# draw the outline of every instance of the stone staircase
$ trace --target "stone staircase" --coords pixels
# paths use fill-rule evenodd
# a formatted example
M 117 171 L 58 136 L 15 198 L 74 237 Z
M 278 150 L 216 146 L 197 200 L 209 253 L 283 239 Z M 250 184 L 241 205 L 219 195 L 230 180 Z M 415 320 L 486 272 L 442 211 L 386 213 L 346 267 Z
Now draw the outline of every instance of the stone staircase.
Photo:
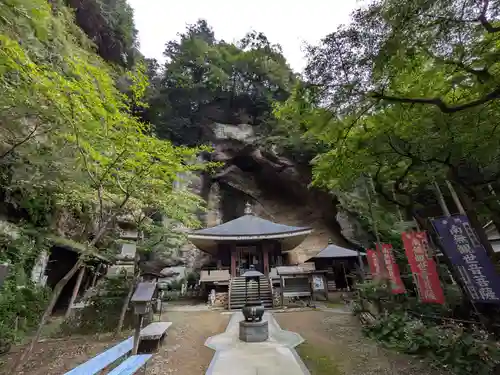
M 236 277 L 231 279 L 230 289 L 229 304 L 228 309 L 239 309 L 243 307 L 245 303 L 245 277 Z M 260 276 L 260 298 L 265 308 L 272 308 L 273 305 L 272 292 L 271 286 L 268 278 L 264 276 Z M 258 290 L 256 282 L 250 282 L 248 285 L 248 301 L 256 301 L 258 298 Z

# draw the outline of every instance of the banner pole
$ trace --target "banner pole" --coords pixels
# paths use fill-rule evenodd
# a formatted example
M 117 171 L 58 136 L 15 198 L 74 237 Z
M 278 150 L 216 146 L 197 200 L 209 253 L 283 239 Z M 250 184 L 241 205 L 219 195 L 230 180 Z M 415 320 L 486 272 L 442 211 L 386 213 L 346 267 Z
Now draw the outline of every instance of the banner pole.
M 443 212 L 444 216 L 451 216 L 450 212 L 447 205 L 446 204 L 444 197 L 438 183 L 437 184 L 436 180 L 433 180 L 433 184 L 439 204 Z
M 372 223 L 372 227 L 376 238 L 375 254 L 376 253 L 379 260 L 379 264 L 381 268 L 381 278 L 386 280 L 387 276 L 386 267 L 382 252 L 381 242 L 378 229 L 378 225 L 375 219 L 374 208 L 373 210 L 372 193 L 368 185 L 367 179 L 368 179 L 373 191 L 374 189 L 372 177 L 370 176 L 364 178 L 364 185 L 366 194 L 368 201 L 370 218 Z

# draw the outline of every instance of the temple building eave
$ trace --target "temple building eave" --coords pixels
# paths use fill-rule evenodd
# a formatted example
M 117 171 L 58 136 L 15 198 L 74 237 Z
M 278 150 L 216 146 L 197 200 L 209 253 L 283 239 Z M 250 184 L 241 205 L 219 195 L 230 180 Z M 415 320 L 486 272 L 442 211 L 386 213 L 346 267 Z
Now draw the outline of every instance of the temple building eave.
M 214 254 L 220 244 L 231 243 L 236 245 L 240 244 L 256 243 L 264 241 L 278 241 L 281 245 L 281 251 L 289 251 L 301 244 L 304 240 L 312 231 L 312 229 L 308 229 L 289 233 L 261 234 L 257 235 L 217 235 L 189 234 L 188 237 L 189 241 L 202 251 Z

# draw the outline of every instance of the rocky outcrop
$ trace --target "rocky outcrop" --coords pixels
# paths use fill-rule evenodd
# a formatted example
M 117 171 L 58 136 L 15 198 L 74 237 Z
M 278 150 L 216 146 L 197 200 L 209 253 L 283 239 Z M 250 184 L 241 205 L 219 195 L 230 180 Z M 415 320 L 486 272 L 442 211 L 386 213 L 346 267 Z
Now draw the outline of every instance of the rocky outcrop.
M 310 167 L 296 165 L 290 160 L 267 150 L 263 150 L 255 143 L 253 134 L 247 126 L 227 126 L 223 127 L 219 124 L 216 133 L 219 137 L 214 143 L 214 152 L 208 156 L 210 160 L 223 163 L 223 167 L 211 176 L 204 176 L 210 209 L 207 222 L 208 226 L 217 225 L 219 220 L 228 221 L 242 215 L 246 202 L 251 201 L 254 206 L 254 214 L 276 222 L 292 225 L 313 227 L 314 231 L 292 254 L 292 261 L 299 263 L 316 254 L 327 245 L 329 239 L 340 246 L 355 248 L 359 244 L 360 227 L 349 214 L 338 209 L 338 202 L 334 196 L 309 186 L 311 179 Z M 214 201 L 218 202 L 218 211 L 214 205 Z

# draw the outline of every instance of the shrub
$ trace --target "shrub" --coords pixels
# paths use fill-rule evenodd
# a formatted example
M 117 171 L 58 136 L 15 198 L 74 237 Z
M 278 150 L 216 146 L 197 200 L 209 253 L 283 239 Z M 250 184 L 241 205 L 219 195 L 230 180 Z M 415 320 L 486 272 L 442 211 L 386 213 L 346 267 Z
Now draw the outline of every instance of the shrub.
M 487 333 L 476 328 L 465 329 L 461 324 L 439 325 L 426 323 L 401 312 L 393 312 L 380 317 L 372 324 L 364 327 L 364 331 L 368 336 L 381 342 L 388 347 L 405 353 L 425 356 L 441 367 L 446 368 L 458 375 L 464 375 L 469 374 L 473 371 L 476 375 L 488 375 L 500 362 L 500 346 L 491 339 Z
M 88 306 L 83 308 L 81 312 L 65 321 L 61 326 L 62 333 L 68 334 L 77 333 L 83 334 L 113 332 L 117 327 L 119 318 L 124 301 L 129 289 L 131 279 L 128 279 L 123 275 L 111 278 L 107 278 L 100 284 L 96 293 L 87 300 Z M 124 328 L 131 328 L 134 323 L 134 317 L 133 310 L 129 307 L 124 323 Z
M 36 326 L 43 311 L 46 305 L 48 297 L 48 289 L 37 287 L 31 283 L 21 287 L 17 286 L 14 274 L 5 281 L 3 286 L 0 290 L 0 353 L 9 349 L 11 344 L 17 339 L 20 340 Z
M 20 340 L 36 326 L 48 301 L 49 289 L 34 285 L 27 277 L 37 256 L 45 248 L 43 243 L 26 234 L 22 228 L 13 229 L 4 225 L 0 230 L 0 263 L 6 262 L 10 264 L 8 276 L 0 289 L 0 353 L 7 351 L 16 340 Z

